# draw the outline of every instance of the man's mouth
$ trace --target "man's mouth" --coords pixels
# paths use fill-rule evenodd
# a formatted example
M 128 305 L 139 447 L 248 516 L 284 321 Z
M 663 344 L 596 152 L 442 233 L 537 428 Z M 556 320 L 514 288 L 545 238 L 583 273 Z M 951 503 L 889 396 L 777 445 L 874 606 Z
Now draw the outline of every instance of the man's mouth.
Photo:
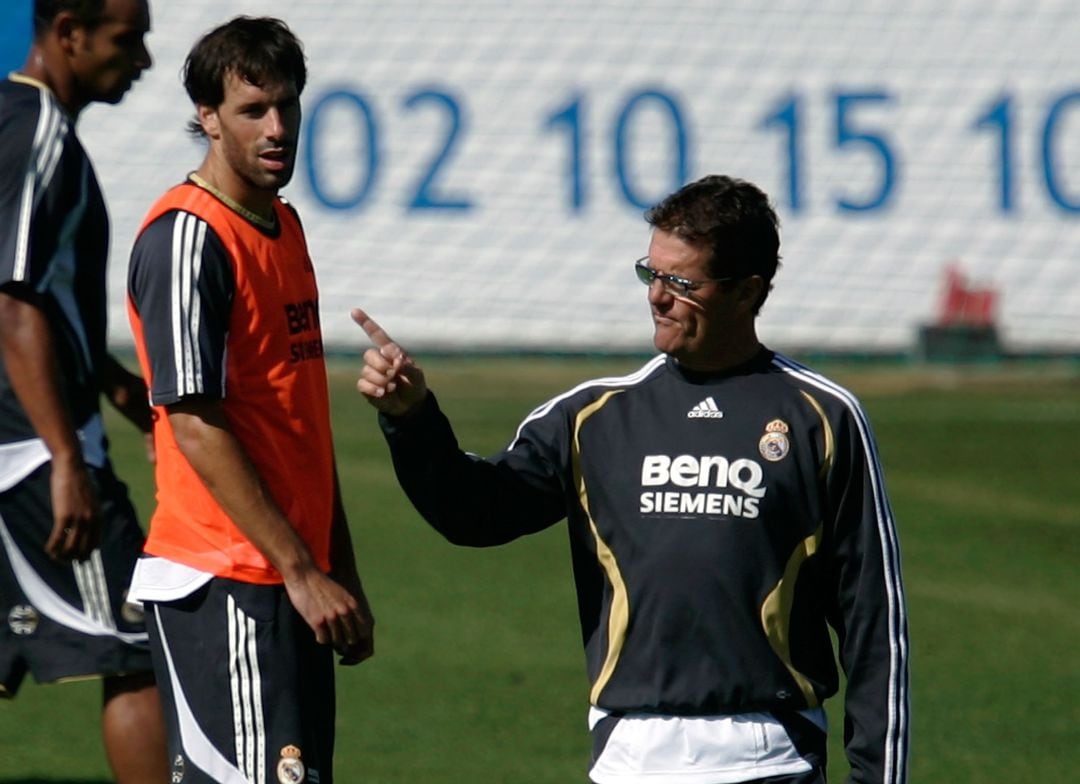
M 274 148 L 264 151 L 259 154 L 260 159 L 268 169 L 276 170 L 285 169 L 288 164 L 290 156 L 288 148 Z

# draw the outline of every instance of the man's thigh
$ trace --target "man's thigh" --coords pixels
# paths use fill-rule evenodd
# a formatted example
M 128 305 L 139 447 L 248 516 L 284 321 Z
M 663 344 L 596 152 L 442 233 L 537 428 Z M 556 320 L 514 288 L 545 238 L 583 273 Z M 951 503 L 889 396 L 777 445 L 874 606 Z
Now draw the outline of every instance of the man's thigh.
M 190 596 L 171 602 L 147 603 L 157 678 L 163 699 L 174 777 L 182 772 L 184 784 L 203 782 L 293 782 L 331 783 L 334 734 L 334 674 L 331 648 L 317 644 L 313 634 L 292 606 L 283 586 L 262 586 L 215 578 Z

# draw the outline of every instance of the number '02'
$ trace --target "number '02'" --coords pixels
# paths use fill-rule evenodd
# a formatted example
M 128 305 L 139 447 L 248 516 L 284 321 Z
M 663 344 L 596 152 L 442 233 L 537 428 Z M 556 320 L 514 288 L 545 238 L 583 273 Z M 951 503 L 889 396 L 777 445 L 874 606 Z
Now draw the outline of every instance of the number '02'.
M 367 99 L 352 90 L 342 89 L 326 92 L 314 105 L 307 116 L 305 159 L 308 184 L 316 199 L 327 208 L 346 211 L 361 208 L 372 193 L 379 176 L 380 160 L 380 124 L 375 111 Z M 463 194 L 448 194 L 439 188 L 439 178 L 451 159 L 460 135 L 464 133 L 466 122 L 460 103 L 452 93 L 435 88 L 414 91 L 402 101 L 402 107 L 409 112 L 425 105 L 434 106 L 445 118 L 442 145 L 429 158 L 425 168 L 415 180 L 411 195 L 404 202 L 410 211 L 429 210 L 467 211 L 473 208 L 473 201 Z M 326 110 L 334 109 L 354 111 L 360 118 L 361 131 L 357 136 L 358 156 L 364 164 L 361 177 L 338 193 L 333 193 L 324 180 L 318 153 L 322 148 L 322 129 Z

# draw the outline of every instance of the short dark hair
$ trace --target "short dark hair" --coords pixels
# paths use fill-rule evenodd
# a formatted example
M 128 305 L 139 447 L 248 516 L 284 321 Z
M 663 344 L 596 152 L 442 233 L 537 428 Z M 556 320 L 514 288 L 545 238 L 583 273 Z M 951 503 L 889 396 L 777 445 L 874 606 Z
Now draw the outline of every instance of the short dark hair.
M 655 228 L 673 234 L 691 245 L 711 251 L 709 266 L 710 276 L 743 278 L 758 275 L 767 284 L 754 312 L 759 310 L 772 287 L 772 281 L 780 262 L 779 220 L 765 193 L 752 183 L 722 175 L 709 175 L 683 187 L 644 213 L 646 221 Z
M 73 14 L 88 28 L 94 28 L 99 24 L 103 16 L 106 0 L 34 0 L 34 34 L 37 39 L 45 34 L 58 14 L 65 11 Z
M 307 74 L 302 44 L 283 21 L 275 18 L 238 16 L 204 35 L 191 50 L 182 69 L 182 79 L 188 95 L 196 106 L 218 107 L 224 100 L 226 76 L 232 72 L 251 84 L 262 87 L 269 84 L 294 83 L 298 95 L 304 90 Z M 188 131 L 197 136 L 205 135 L 197 118 L 188 123 Z

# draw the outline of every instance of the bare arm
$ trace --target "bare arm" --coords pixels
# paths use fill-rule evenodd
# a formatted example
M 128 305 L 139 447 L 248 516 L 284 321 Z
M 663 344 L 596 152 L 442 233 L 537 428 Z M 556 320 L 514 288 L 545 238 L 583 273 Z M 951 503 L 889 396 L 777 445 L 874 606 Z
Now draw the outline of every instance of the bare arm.
M 142 432 L 149 433 L 152 429 L 152 420 L 146 384 L 140 376 L 130 371 L 111 355 L 107 355 L 102 367 L 102 392 L 114 407 Z
M 111 355 L 106 355 L 102 370 L 102 392 L 115 408 L 144 434 L 146 451 L 149 462 L 153 464 L 156 460 L 153 436 L 153 413 L 149 403 L 146 382 L 139 376 L 130 371 Z
M 61 381 L 53 336 L 36 294 L 24 287 L 12 285 L 0 289 L 0 349 L 14 392 L 36 433 L 43 440 L 51 455 L 51 492 L 53 527 L 45 546 L 46 553 L 59 560 L 86 559 L 100 540 L 101 518 L 99 504 L 84 463 L 78 437 L 61 392 Z
M 168 414 L 179 448 L 223 510 L 244 534 L 281 574 L 292 604 L 315 633 L 318 643 L 329 644 L 350 664 L 370 656 L 370 622 L 359 600 L 338 581 L 320 572 L 306 545 L 273 500 L 243 448 L 230 430 L 220 400 L 201 396 L 191 396 L 167 407 Z

